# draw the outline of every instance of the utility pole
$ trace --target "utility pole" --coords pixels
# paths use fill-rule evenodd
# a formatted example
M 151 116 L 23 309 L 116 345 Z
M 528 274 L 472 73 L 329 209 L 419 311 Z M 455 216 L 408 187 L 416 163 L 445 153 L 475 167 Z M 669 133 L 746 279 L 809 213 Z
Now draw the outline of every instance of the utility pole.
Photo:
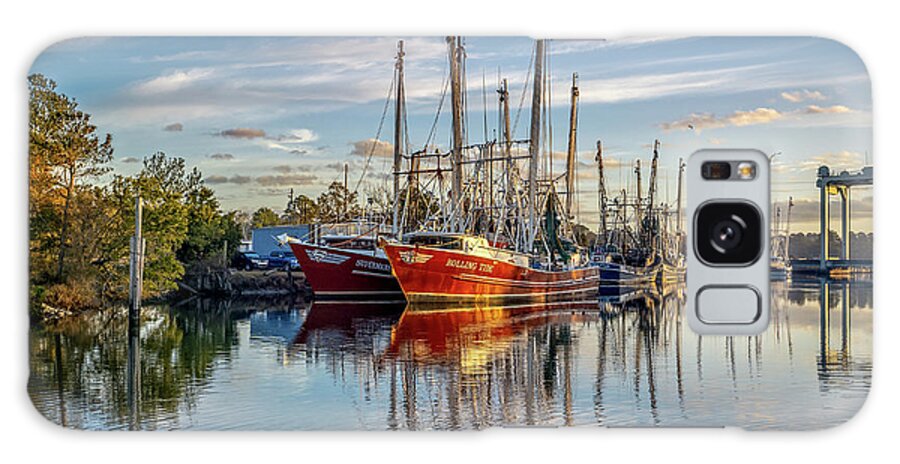
M 345 219 L 349 220 L 349 210 L 348 212 L 349 204 L 349 195 L 350 193 L 348 187 L 348 163 L 344 163 L 343 170 L 343 184 L 344 188 L 343 209 L 343 215 Z
M 393 211 L 392 234 L 397 237 L 401 234 L 399 220 L 400 171 L 402 166 L 403 127 L 402 125 L 403 121 L 404 83 L 404 43 L 401 39 L 398 43 L 398 49 L 396 65 L 396 84 L 395 107 L 394 134 L 393 173 Z
M 570 108 L 569 129 L 567 159 L 566 182 L 567 189 L 566 204 L 566 212 L 570 219 L 573 218 L 573 205 L 575 197 L 575 190 L 576 158 L 575 160 L 576 152 L 577 119 L 578 110 L 577 106 L 579 94 L 579 89 L 577 85 L 578 74 L 573 72 L 572 79 Z
M 529 164 L 529 181 L 528 192 L 529 214 L 529 234 L 527 246 L 527 251 L 531 252 L 533 248 L 537 226 L 536 212 L 537 186 L 537 171 L 540 158 L 541 138 L 541 119 L 543 83 L 544 40 L 537 40 L 535 50 L 532 100 L 529 153 L 530 157 Z
M 452 227 L 454 231 L 458 230 L 461 219 L 463 171 L 462 158 L 463 133 L 462 95 L 460 71 L 461 51 L 459 44 L 460 38 L 451 36 L 447 37 L 450 66 L 452 114 L 452 180 L 451 201 L 453 214 L 452 219 Z

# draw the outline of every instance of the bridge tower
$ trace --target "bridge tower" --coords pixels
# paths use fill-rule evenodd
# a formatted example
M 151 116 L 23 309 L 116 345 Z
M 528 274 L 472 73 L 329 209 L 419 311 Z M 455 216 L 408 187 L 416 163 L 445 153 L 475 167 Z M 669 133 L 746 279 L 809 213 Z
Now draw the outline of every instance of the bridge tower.
M 840 210 L 841 218 L 841 228 L 840 233 L 842 245 L 839 255 L 840 260 L 845 261 L 850 259 L 851 219 L 851 188 L 855 186 L 872 185 L 873 181 L 873 170 L 871 166 L 864 167 L 861 171 L 854 173 L 843 171 L 838 174 L 832 172 L 828 166 L 820 166 L 817 173 L 816 185 L 820 190 L 820 260 L 819 267 L 821 272 L 827 272 L 831 258 L 829 245 L 830 231 L 830 222 L 831 216 L 830 199 L 831 195 L 839 195 L 841 202 Z

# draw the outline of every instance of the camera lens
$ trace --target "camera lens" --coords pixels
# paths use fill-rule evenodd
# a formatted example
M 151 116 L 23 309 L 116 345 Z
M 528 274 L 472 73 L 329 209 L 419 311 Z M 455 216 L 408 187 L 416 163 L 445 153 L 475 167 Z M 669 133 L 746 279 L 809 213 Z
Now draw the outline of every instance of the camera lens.
M 738 202 L 711 202 L 700 207 L 695 216 L 695 249 L 700 259 L 710 264 L 735 265 L 749 265 L 757 260 L 762 250 L 762 236 L 764 229 L 761 215 L 756 207 L 748 203 Z
M 743 235 L 742 231 L 744 227 L 740 224 L 744 222 L 738 216 L 734 216 L 730 219 L 726 219 L 719 222 L 715 225 L 710 233 L 713 247 L 722 254 L 739 246 Z

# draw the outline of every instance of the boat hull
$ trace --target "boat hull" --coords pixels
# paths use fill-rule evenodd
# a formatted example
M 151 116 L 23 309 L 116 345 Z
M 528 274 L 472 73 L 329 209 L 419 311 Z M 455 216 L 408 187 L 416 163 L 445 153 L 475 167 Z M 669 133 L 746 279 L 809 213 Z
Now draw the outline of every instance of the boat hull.
M 391 266 L 387 259 L 373 252 L 358 250 L 351 250 L 291 241 L 290 245 L 311 288 L 316 299 L 351 299 L 355 300 L 370 299 L 403 300 L 403 292 L 391 272 Z
M 434 307 L 477 305 L 503 305 L 527 303 L 547 303 L 565 301 L 569 302 L 596 299 L 600 279 L 598 268 L 588 267 L 563 271 L 545 271 L 457 251 L 400 244 L 384 244 L 383 248 L 408 302 L 418 310 Z
M 616 263 L 607 263 L 605 262 L 594 265 L 599 269 L 600 275 L 600 280 L 603 285 L 632 285 L 649 284 L 655 282 L 659 270 L 659 266 L 655 264 L 647 267 L 637 267 Z

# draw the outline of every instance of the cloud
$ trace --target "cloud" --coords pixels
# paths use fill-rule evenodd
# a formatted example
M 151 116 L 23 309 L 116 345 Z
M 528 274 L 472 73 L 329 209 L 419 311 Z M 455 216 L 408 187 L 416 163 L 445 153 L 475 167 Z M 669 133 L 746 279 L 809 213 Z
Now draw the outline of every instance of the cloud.
M 371 154 L 376 157 L 388 157 L 393 156 L 393 152 L 394 148 L 392 143 L 385 141 L 373 139 L 351 142 L 352 148 L 350 154 L 352 155 L 368 157 Z
M 229 153 L 214 153 L 210 155 L 209 154 L 209 158 L 222 161 L 230 161 L 235 159 L 234 155 Z
M 679 130 L 692 130 L 699 132 L 706 129 L 719 128 L 727 126 L 744 126 L 768 123 L 783 118 L 784 114 L 772 108 L 758 108 L 753 110 L 747 111 L 738 110 L 727 116 L 722 117 L 718 117 L 710 113 L 693 113 L 687 117 L 673 122 L 664 123 L 659 126 L 665 131 Z
M 315 141 L 320 137 L 313 130 L 302 128 L 293 130 L 287 133 L 276 136 L 266 136 L 263 143 L 267 148 L 281 150 L 296 155 L 305 155 L 311 152 L 308 148 L 303 148 L 303 145 Z
M 803 110 L 807 114 L 827 114 L 844 113 L 848 113 L 852 111 L 851 109 L 845 106 L 841 105 L 836 105 L 828 107 L 822 107 L 815 105 L 809 105 Z
M 169 132 L 179 132 L 183 131 L 183 124 L 181 123 L 176 122 L 176 123 L 169 124 L 165 126 L 164 126 L 163 130 Z
M 206 183 L 215 185 L 218 184 L 224 184 L 229 183 L 241 185 L 249 183 L 252 179 L 248 176 L 234 175 L 229 178 L 225 176 L 219 175 L 212 175 L 205 178 L 204 180 Z
M 133 93 L 144 96 L 170 93 L 187 87 L 201 80 L 209 78 L 213 73 L 211 69 L 196 68 L 185 71 L 176 71 L 137 83 L 132 88 Z
M 794 205 L 791 209 L 791 217 L 792 225 L 798 225 L 796 230 L 811 229 L 816 230 L 819 220 L 819 201 L 816 199 L 800 199 L 794 198 Z M 857 231 L 854 221 L 872 217 L 873 205 L 872 197 L 861 192 L 858 195 L 855 189 L 854 192 L 855 196 L 851 194 L 851 212 L 852 216 L 851 223 L 854 232 Z M 782 214 L 786 215 L 784 200 L 779 205 L 782 209 Z M 833 217 L 836 218 L 840 215 L 833 213 Z M 809 226 L 815 225 L 814 229 Z
M 273 171 L 280 173 L 285 174 L 293 172 L 310 172 L 312 169 L 312 167 L 307 165 L 299 166 L 281 165 L 277 165 L 272 168 Z
M 133 157 L 127 156 L 120 159 L 121 164 L 122 163 L 137 163 L 141 160 L 135 157 Z
M 308 185 L 312 184 L 317 180 L 317 176 L 310 174 L 284 174 L 280 175 L 266 175 L 257 177 L 256 182 L 262 186 L 269 187 L 295 185 Z
M 288 134 L 269 138 L 272 140 L 283 143 L 291 143 L 296 144 L 307 143 L 315 141 L 319 138 L 318 134 L 309 129 L 302 128 L 290 131 Z
M 790 168 L 795 171 L 815 171 L 822 165 L 829 166 L 834 172 L 849 171 L 857 171 L 865 165 L 866 158 L 864 154 L 858 152 L 846 150 L 829 152 L 811 156 L 805 156 L 801 161 L 789 162 L 787 163 Z
M 844 105 L 837 105 L 826 107 L 821 107 L 813 104 L 801 109 L 785 112 L 770 108 L 763 107 L 752 110 L 738 110 L 727 116 L 719 117 L 711 113 L 692 113 L 687 117 L 676 121 L 659 124 L 664 131 L 683 130 L 692 130 L 699 133 L 703 130 L 731 126 L 738 127 L 762 124 L 766 124 L 783 119 L 798 119 L 805 115 L 842 114 L 855 112 Z
M 266 132 L 260 129 L 248 128 L 234 128 L 224 130 L 216 134 L 217 135 L 223 137 L 230 138 L 249 139 L 262 138 L 266 136 Z
M 804 89 L 790 92 L 783 92 L 780 94 L 783 99 L 793 103 L 797 103 L 810 100 L 814 100 L 819 101 L 828 99 L 827 97 L 819 91 L 812 91 Z

